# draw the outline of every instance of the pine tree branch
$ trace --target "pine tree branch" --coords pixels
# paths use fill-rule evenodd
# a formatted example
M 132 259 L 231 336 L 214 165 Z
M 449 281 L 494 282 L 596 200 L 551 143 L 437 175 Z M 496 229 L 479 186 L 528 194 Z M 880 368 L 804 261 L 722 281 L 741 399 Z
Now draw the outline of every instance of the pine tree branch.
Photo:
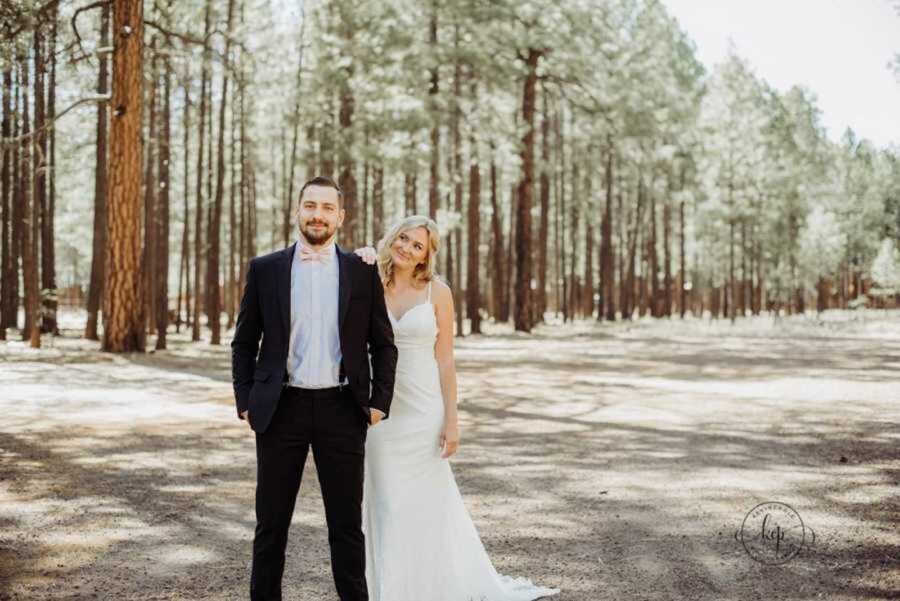
M 184 33 L 171 30 L 153 20 L 145 19 L 144 24 L 155 29 L 164 35 L 173 37 L 186 44 L 205 46 L 213 35 L 222 35 L 225 40 L 238 47 L 245 53 L 247 49 L 243 42 L 228 34 L 229 33 L 217 28 L 212 30 L 204 37 L 197 37 Z
M 4 138 L 0 138 L 0 148 L 4 149 L 9 148 L 13 148 L 24 142 L 32 139 L 39 134 L 48 132 L 62 116 L 74 109 L 83 104 L 98 102 L 109 102 L 111 99 L 111 94 L 95 94 L 78 99 L 63 110 L 57 113 L 51 121 L 47 121 L 43 126 L 28 133 L 14 137 Z
M 77 27 L 77 19 L 80 13 L 96 8 L 102 7 L 111 3 L 111 0 L 100 0 L 89 5 L 83 6 L 75 10 L 70 22 L 80 54 L 73 57 L 70 62 L 73 64 L 88 57 L 90 55 L 83 49 L 82 40 Z

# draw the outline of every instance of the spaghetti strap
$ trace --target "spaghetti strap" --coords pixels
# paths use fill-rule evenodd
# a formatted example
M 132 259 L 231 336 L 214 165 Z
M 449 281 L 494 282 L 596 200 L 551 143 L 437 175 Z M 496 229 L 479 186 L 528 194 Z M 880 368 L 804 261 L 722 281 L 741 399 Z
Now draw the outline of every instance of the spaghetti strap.
M 426 302 L 430 302 L 431 292 L 432 280 L 430 280 L 428 284 Z

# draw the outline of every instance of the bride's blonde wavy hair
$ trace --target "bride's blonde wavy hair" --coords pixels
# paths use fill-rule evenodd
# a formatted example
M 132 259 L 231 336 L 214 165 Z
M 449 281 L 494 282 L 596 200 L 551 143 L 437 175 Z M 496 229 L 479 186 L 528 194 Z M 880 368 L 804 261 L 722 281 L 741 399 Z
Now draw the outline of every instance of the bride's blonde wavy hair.
M 376 260 L 380 277 L 385 288 L 394 283 L 394 264 L 390 249 L 393 243 L 401 233 L 419 227 L 424 227 L 428 233 L 427 254 L 424 262 L 417 265 L 414 269 L 412 279 L 422 285 L 432 280 L 436 275 L 436 255 L 439 249 L 440 235 L 436 222 L 427 216 L 421 215 L 413 215 L 404 218 L 389 228 L 385 234 L 378 242 L 376 248 Z

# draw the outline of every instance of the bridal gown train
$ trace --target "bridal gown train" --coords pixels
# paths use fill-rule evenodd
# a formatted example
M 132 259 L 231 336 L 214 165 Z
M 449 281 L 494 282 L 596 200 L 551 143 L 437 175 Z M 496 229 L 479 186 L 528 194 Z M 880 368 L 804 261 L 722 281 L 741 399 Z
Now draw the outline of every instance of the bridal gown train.
M 437 328 L 429 282 L 426 302 L 413 306 L 398 320 L 388 311 L 398 350 L 398 360 L 390 418 L 368 429 L 366 446 L 363 509 L 363 530 L 366 542 L 366 575 L 370 601 L 528 601 L 561 592 L 557 589 L 538 586 L 523 577 L 515 578 L 499 574 L 491 563 L 461 496 L 448 459 L 442 458 L 438 440 L 443 424 L 444 410 L 437 362 L 434 353 Z

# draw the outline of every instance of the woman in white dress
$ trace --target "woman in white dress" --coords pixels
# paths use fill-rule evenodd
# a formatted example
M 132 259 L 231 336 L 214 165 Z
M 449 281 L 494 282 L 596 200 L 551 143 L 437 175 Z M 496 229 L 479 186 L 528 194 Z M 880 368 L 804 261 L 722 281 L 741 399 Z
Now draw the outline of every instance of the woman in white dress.
M 395 386 L 389 416 L 368 429 L 366 446 L 363 512 L 363 530 L 366 541 L 366 574 L 370 601 L 528 601 L 559 593 L 559 589 L 537 586 L 524 577 L 515 578 L 499 574 L 493 567 L 460 495 L 448 458 L 457 450 L 459 442 L 456 378 L 453 356 L 454 312 L 451 290 L 433 275 L 440 236 L 436 224 L 428 217 L 415 215 L 400 221 L 379 241 L 377 251 L 367 247 L 355 251 L 369 263 L 377 260 L 398 353 Z

